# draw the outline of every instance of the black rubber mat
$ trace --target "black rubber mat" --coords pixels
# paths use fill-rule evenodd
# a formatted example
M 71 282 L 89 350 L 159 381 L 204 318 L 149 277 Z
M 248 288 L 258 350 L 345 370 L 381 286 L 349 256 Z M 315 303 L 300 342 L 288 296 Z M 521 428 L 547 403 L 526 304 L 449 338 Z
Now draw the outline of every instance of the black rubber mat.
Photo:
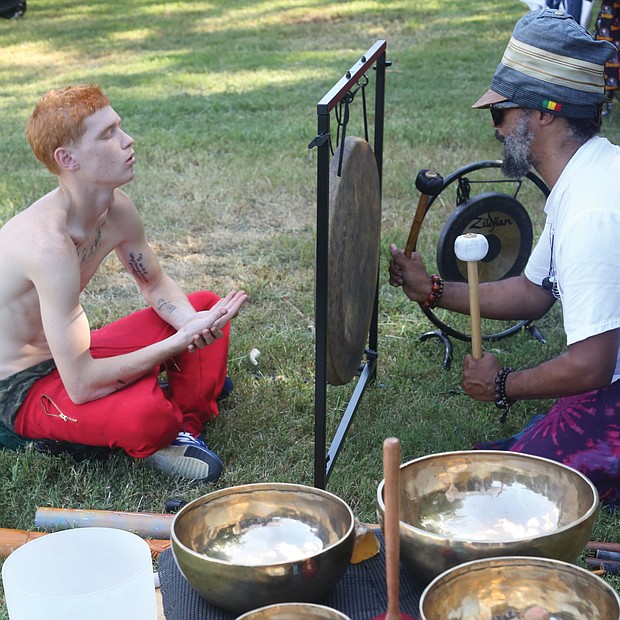
M 387 611 L 387 591 L 385 573 L 385 559 L 382 533 L 376 531 L 382 549 L 379 554 L 363 562 L 350 565 L 342 578 L 325 598 L 316 602 L 336 609 L 347 615 L 353 620 L 369 620 Z M 167 620 L 233 620 L 241 615 L 224 610 L 211 604 L 194 591 L 177 568 L 171 548 L 159 555 L 159 573 L 164 613 Z M 416 584 L 405 567 L 401 565 L 400 572 L 400 607 L 402 612 L 417 617 L 419 600 L 423 589 Z

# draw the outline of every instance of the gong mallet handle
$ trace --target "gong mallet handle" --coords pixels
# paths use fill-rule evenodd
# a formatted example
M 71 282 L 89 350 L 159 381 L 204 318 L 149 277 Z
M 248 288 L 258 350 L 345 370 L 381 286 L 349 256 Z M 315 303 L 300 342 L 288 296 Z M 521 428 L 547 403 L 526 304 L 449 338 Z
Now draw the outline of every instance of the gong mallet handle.
M 383 445 L 384 488 L 383 490 L 385 508 L 384 515 L 384 531 L 386 566 L 386 579 L 388 605 L 386 613 L 377 616 L 372 620 L 415 620 L 407 614 L 401 614 L 399 604 L 399 581 L 400 537 L 399 527 L 400 517 L 400 475 L 401 453 L 400 442 L 396 437 L 385 438 Z
M 428 202 L 431 196 L 439 194 L 443 188 L 444 179 L 437 172 L 432 170 L 423 169 L 418 172 L 415 183 L 416 187 L 421 194 L 418 203 L 404 252 L 405 256 L 410 258 L 417 241 L 421 226 L 425 216 Z
M 472 357 L 479 360 L 482 356 L 482 342 L 479 298 L 478 261 L 483 260 L 487 254 L 488 250 L 488 241 L 484 235 L 472 233 L 468 233 L 457 237 L 454 247 L 457 258 L 462 261 L 467 263 L 468 284 L 471 327 Z

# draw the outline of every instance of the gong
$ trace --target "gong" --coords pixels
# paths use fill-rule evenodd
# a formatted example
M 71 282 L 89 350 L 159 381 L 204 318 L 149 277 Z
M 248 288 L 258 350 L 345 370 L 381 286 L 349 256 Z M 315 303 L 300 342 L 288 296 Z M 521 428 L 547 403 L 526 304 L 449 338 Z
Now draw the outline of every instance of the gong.
M 516 198 L 502 193 L 490 192 L 477 195 L 458 206 L 446 222 L 439 237 L 436 256 L 438 269 L 445 280 L 467 282 L 467 264 L 456 257 L 454 250 L 455 240 L 461 235 L 469 233 L 481 234 L 486 237 L 489 247 L 486 257 L 478 263 L 479 281 L 484 282 L 496 281 L 521 274 L 527 263 L 531 252 L 533 237 L 533 232 L 531 220 L 525 208 Z
M 350 381 L 358 370 L 367 344 L 378 280 L 381 211 L 380 202 L 380 184 L 376 159 L 368 142 L 355 136 L 347 136 L 337 149 L 330 164 L 329 197 L 328 280 L 327 303 L 327 341 L 326 374 L 327 382 L 333 385 L 341 385 Z

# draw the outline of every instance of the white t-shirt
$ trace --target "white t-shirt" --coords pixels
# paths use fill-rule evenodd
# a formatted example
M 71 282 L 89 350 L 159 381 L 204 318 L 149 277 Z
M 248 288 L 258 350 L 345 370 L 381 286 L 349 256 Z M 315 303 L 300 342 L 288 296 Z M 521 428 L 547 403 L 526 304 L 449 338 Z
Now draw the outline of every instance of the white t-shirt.
M 554 274 L 563 311 L 564 328 L 568 345 L 598 334 L 620 327 L 620 146 L 613 145 L 607 139 L 596 136 L 578 150 L 568 163 L 548 197 L 545 208 L 547 218 L 543 232 L 529 259 L 524 272 L 526 277 L 539 286 L 546 277 Z M 620 354 L 619 350 L 613 380 L 620 378 Z

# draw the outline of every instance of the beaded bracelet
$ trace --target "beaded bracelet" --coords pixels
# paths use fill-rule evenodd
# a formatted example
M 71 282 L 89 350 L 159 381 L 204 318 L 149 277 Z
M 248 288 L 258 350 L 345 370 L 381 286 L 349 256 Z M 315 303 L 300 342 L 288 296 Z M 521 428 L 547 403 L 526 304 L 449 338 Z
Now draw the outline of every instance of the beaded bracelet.
M 510 367 L 500 367 L 495 378 L 495 403 L 496 407 L 503 410 L 504 412 L 499 422 L 505 422 L 507 416 L 510 408 L 515 402 L 508 399 L 506 393 L 506 384 L 507 376 L 515 370 Z
M 431 275 L 431 291 L 428 297 L 425 301 L 421 303 L 422 309 L 432 309 L 436 308 L 438 304 L 443 291 L 444 286 L 444 282 L 442 278 L 436 274 Z

